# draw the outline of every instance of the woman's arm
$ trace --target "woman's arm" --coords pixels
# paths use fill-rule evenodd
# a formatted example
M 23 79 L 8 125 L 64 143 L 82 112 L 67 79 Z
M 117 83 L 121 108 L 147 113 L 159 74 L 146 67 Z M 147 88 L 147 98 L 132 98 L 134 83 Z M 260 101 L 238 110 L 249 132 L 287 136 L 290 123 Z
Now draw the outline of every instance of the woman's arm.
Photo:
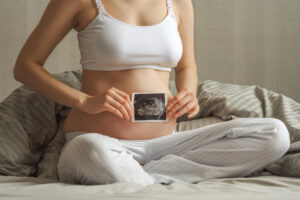
M 194 15 L 192 1 L 190 0 L 176 0 L 176 4 L 179 9 L 179 13 L 180 19 L 178 28 L 181 38 L 183 46 L 183 53 L 181 58 L 175 70 L 175 75 L 176 87 L 178 92 L 182 91 L 185 88 L 197 94 L 198 78 L 197 71 L 197 67 L 195 59 L 194 46 Z
M 43 66 L 46 60 L 55 47 L 64 37 L 77 23 L 77 16 L 85 5 L 85 1 L 81 0 L 51 0 L 47 6 L 38 24 L 25 43 L 18 56 L 14 68 L 14 76 L 16 80 L 31 88 L 38 93 L 58 103 L 74 108 L 80 108 L 83 103 L 89 95 L 68 86 L 55 78 L 43 68 Z
M 196 115 L 199 111 L 199 107 L 198 102 L 196 97 L 198 85 L 197 67 L 194 54 L 194 15 L 192 1 L 190 0 L 173 0 L 176 4 L 176 8 L 181 11 L 178 12 L 180 17 L 178 29 L 180 34 L 183 45 L 183 54 L 175 70 L 175 79 L 177 91 L 177 95 L 171 99 L 167 106 L 168 116 L 170 118 L 174 117 L 176 118 L 186 113 L 189 113 L 188 117 L 190 118 Z
M 186 68 L 179 72 L 176 72 L 175 75 L 176 78 L 175 79 L 177 91 L 179 92 L 185 89 L 185 88 L 191 91 L 196 95 L 197 93 L 198 83 L 197 68 L 196 64 L 190 64 L 189 67 Z

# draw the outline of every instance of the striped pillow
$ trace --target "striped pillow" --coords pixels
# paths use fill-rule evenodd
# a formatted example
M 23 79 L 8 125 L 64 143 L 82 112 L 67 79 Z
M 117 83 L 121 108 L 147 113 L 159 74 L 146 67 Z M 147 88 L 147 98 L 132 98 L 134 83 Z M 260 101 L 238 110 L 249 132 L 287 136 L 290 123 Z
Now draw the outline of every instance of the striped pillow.
M 38 163 L 44 148 L 47 143 L 51 140 L 55 133 L 57 125 L 56 123 L 54 109 L 55 104 L 51 101 L 39 95 L 24 85 L 22 85 L 16 89 L 0 103 L 0 174 L 4 175 L 27 176 L 33 176 L 37 171 L 36 165 Z
M 55 137 L 58 127 L 57 113 L 62 106 L 40 95 L 26 86 L 22 85 L 16 89 L 0 103 L 0 174 L 3 175 L 26 176 L 36 176 L 39 162 L 44 154 L 45 148 L 48 144 Z M 81 72 L 79 70 L 69 73 L 64 72 L 62 73 L 53 74 L 54 77 L 72 87 L 79 89 L 80 85 L 80 78 Z

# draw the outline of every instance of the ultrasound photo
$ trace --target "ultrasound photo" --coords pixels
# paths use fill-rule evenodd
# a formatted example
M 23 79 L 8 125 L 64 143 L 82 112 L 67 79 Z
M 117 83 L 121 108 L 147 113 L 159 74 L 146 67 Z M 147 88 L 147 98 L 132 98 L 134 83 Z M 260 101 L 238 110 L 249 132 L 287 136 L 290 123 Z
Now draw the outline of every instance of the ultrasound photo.
M 166 112 L 167 98 L 167 94 L 165 93 L 132 93 L 132 100 L 134 108 L 134 115 L 132 119 L 132 122 L 157 122 L 168 121 L 167 118 Z

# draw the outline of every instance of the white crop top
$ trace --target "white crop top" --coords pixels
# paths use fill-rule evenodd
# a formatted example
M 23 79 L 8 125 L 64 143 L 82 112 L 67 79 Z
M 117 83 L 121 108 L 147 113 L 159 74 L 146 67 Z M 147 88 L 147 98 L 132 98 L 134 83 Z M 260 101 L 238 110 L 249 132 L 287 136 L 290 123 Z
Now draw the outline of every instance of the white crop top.
M 105 11 L 101 0 L 95 0 L 98 8 L 98 14 L 96 18 L 82 30 L 77 33 L 78 42 L 81 56 L 80 63 L 83 69 L 105 71 L 122 70 L 134 68 L 150 68 L 167 71 L 171 71 L 171 67 L 176 67 L 182 55 L 182 42 L 178 30 L 178 25 L 172 8 L 172 4 L 171 0 L 167 0 L 168 15 L 160 22 L 153 25 L 144 26 L 132 25 L 121 21 L 113 17 Z

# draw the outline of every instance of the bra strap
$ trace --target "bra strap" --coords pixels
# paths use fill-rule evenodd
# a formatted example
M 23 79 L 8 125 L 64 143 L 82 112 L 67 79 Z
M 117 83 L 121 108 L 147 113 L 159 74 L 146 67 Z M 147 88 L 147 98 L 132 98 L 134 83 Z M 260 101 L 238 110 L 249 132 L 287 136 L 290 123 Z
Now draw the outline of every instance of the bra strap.
M 103 18 L 103 16 L 105 12 L 102 1 L 100 0 L 95 0 L 95 2 L 96 2 L 99 14 L 101 21 Z
M 171 0 L 167 0 L 167 5 L 168 9 L 172 8 L 172 1 Z
M 172 0 L 167 0 L 167 2 L 168 14 L 172 17 L 173 17 L 177 24 L 177 21 L 174 11 L 173 12 Z
M 98 8 L 102 7 L 103 5 L 101 0 L 95 0 L 96 3 Z

